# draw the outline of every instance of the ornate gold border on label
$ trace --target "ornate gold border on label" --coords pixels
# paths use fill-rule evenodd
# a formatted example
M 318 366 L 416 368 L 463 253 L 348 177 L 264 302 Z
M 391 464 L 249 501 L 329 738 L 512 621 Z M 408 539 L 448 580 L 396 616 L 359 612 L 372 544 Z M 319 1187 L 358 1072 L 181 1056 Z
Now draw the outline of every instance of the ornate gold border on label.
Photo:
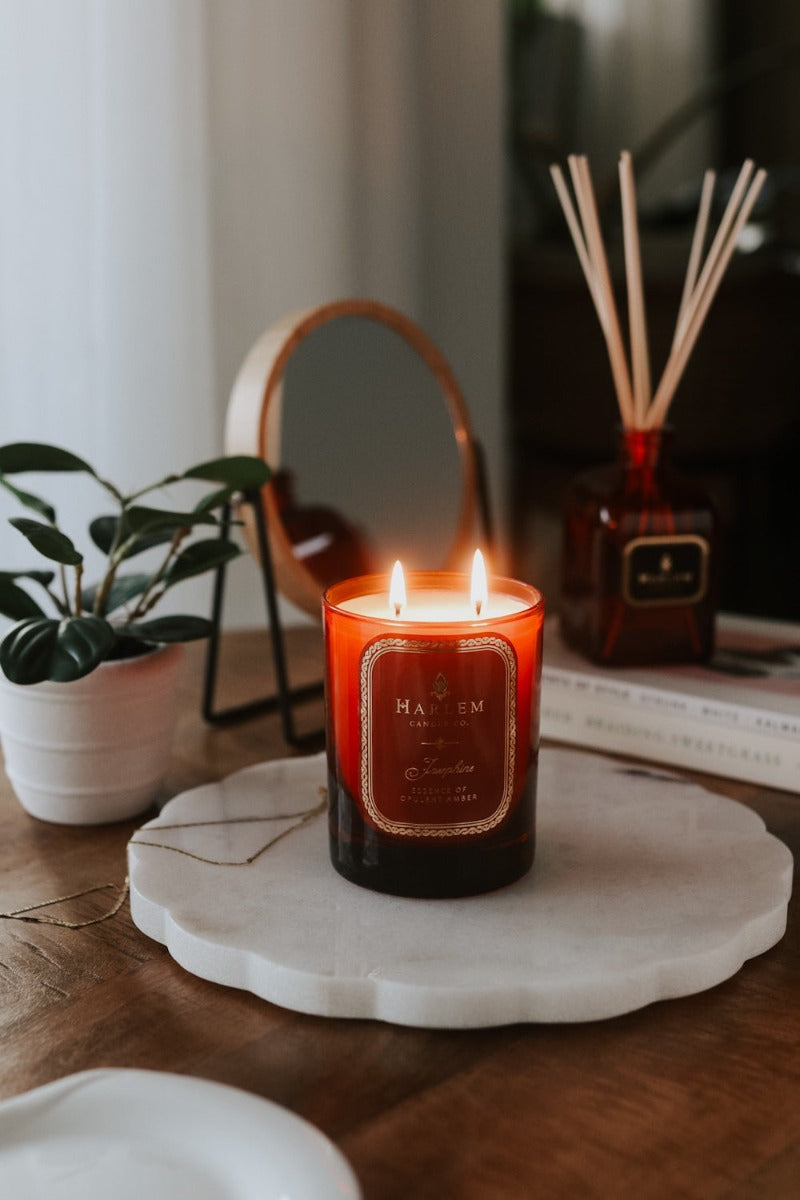
M 395 835 L 436 838 L 480 835 L 498 826 L 509 811 L 513 798 L 517 745 L 517 660 L 513 646 L 503 638 L 489 635 L 444 641 L 381 637 L 367 646 L 362 654 L 360 666 L 361 784 L 362 803 L 372 823 L 381 830 Z M 494 812 L 482 821 L 449 822 L 440 824 L 397 821 L 387 817 L 380 811 L 374 795 L 372 775 L 372 677 L 376 662 L 386 653 L 424 654 L 433 650 L 455 650 L 460 653 L 489 651 L 497 654 L 505 667 L 504 684 L 505 730 L 502 772 L 503 787 L 500 800 Z
M 626 544 L 623 551 L 622 576 L 622 599 L 632 607 L 658 607 L 695 604 L 704 598 L 708 587 L 709 542 L 699 535 L 687 534 L 675 534 L 658 536 L 642 536 L 633 539 Z M 676 544 L 696 544 L 700 552 L 700 564 L 697 587 L 693 593 L 687 595 L 641 599 L 632 595 L 630 577 L 632 556 L 637 548 L 643 545 L 650 547 L 662 545 L 666 548 Z

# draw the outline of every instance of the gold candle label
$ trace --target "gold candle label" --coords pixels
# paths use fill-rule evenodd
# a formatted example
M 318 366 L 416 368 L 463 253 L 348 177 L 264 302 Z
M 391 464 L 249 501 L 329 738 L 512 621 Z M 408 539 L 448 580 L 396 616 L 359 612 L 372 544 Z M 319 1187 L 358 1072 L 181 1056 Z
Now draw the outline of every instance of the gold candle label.
M 379 829 L 398 836 L 437 838 L 480 835 L 502 823 L 513 799 L 517 746 L 517 660 L 513 645 L 503 637 L 490 635 L 466 638 L 418 639 L 384 637 L 370 643 L 362 653 L 360 666 L 361 798 L 365 816 Z
M 626 544 L 623 554 L 622 596 L 629 605 L 636 607 L 699 603 L 707 593 L 709 548 L 706 538 L 695 535 L 671 535 L 666 537 L 646 536 L 635 538 Z

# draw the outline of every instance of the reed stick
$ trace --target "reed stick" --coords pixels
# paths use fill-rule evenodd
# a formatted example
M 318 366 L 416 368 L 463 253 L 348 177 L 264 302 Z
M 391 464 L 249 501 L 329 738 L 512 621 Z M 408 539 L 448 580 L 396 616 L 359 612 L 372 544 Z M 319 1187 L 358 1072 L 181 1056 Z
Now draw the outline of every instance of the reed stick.
M 656 393 L 647 415 L 645 428 L 654 428 L 662 424 L 709 310 L 736 247 L 737 242 L 757 200 L 766 178 L 766 172 L 762 169 L 757 172 L 713 265 L 712 270 L 702 290 L 699 282 L 695 291 L 691 316 L 675 351 L 670 355 Z
M 754 207 L 766 178 L 766 171 L 758 170 L 753 178 L 754 162 L 745 160 L 705 260 L 701 266 L 716 178 L 714 171 L 706 170 L 671 350 L 654 395 L 652 391 L 635 183 L 631 154 L 623 150 L 619 165 L 628 306 L 631 367 L 629 371 L 587 157 L 570 155 L 568 162 L 575 199 L 575 205 L 561 169 L 554 163 L 549 170 L 605 337 L 623 427 L 648 430 L 661 426 L 744 227 Z
M 723 248 L 755 167 L 751 159 L 746 159 L 741 169 L 716 234 L 713 240 L 699 278 L 694 288 L 683 315 L 677 322 L 676 341 L 682 340 L 686 329 L 700 300 L 702 294 Z
M 598 287 L 606 317 L 604 331 L 618 404 L 623 425 L 627 428 L 635 424 L 631 386 L 607 259 L 605 252 L 591 177 L 586 157 L 572 155 L 567 159 L 586 236 L 587 248 L 597 281 Z
M 631 154 L 624 150 L 619 161 L 619 172 L 622 206 L 624 250 L 627 290 L 635 423 L 637 427 L 642 427 L 651 398 L 650 366 L 637 215 L 637 206 L 635 184 Z
M 601 326 L 605 330 L 607 321 L 593 266 L 590 261 L 582 230 L 562 171 L 558 164 L 552 164 L 550 171 L 575 249 L 587 283 Z
M 705 241 L 716 179 L 716 172 L 709 168 L 705 173 L 697 218 L 692 241 L 685 280 L 679 308 L 673 342 L 673 350 L 678 339 L 678 330 L 687 308 L 696 283 L 703 248 Z

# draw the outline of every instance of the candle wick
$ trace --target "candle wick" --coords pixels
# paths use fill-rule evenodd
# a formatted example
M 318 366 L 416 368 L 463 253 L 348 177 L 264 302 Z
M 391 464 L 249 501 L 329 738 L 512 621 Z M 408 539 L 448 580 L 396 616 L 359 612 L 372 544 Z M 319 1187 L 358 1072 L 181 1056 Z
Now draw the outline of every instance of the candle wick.
M 478 599 L 475 602 L 476 616 L 480 617 L 482 606 L 482 600 Z
M 395 603 L 394 607 L 395 611 L 395 617 L 398 618 L 400 617 L 401 609 L 401 603 Z

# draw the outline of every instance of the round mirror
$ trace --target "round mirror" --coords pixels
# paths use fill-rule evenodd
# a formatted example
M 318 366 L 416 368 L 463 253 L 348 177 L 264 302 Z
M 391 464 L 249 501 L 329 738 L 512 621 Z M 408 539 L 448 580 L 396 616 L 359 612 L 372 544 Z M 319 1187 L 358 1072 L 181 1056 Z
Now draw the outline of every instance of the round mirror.
M 398 556 L 409 569 L 464 568 L 477 539 L 477 475 L 474 442 L 463 398 L 445 359 L 420 329 L 397 311 L 368 301 L 342 301 L 287 319 L 264 334 L 246 358 L 232 391 L 226 431 L 228 453 L 258 453 L 273 468 L 273 479 L 262 495 L 279 591 L 307 611 L 318 617 L 321 592 L 328 584 L 359 574 L 387 571 Z M 257 555 L 253 522 L 243 514 L 249 547 Z

